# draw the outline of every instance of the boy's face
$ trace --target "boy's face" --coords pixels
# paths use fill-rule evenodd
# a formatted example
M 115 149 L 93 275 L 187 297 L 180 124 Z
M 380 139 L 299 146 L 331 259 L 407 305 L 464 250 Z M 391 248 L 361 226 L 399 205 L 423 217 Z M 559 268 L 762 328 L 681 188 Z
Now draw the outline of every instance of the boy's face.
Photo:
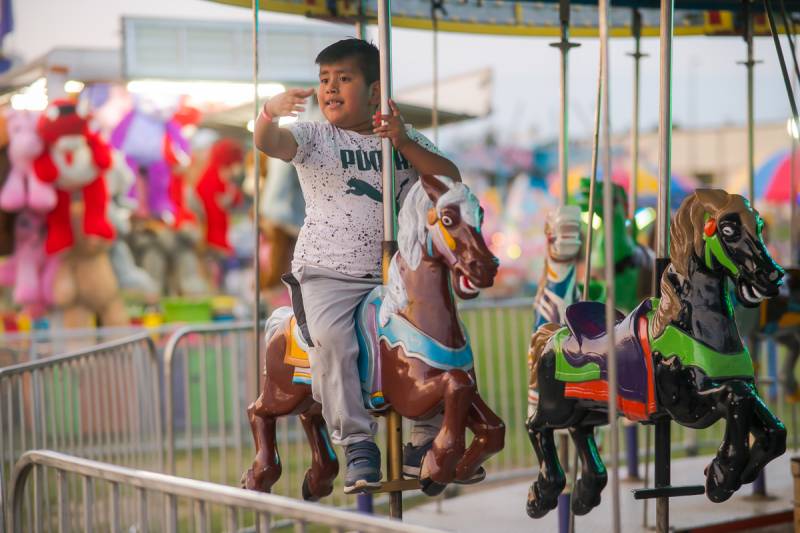
M 370 128 L 373 113 L 380 100 L 379 85 L 377 81 L 368 85 L 355 59 L 350 58 L 334 63 L 320 65 L 319 76 L 319 86 L 317 92 L 318 101 L 325 117 L 332 124 L 343 129 L 351 129 L 362 126 L 366 121 Z

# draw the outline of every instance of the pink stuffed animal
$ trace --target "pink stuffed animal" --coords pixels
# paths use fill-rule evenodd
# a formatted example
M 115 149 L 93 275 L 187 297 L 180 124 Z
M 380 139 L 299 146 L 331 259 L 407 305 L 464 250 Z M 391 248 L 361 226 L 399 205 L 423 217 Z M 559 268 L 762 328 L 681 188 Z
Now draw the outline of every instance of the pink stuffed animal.
M 27 207 L 39 213 L 46 213 L 52 210 L 56 203 L 56 193 L 52 186 L 41 181 L 32 170 L 32 163 L 42 152 L 45 146 L 36 131 L 37 116 L 31 112 L 10 110 L 7 115 L 7 126 L 9 138 L 8 154 L 11 167 L 4 185 L 0 194 L 0 208 L 7 211 L 18 211 Z
M 23 211 L 16 217 L 14 230 L 15 238 L 15 250 L 13 255 L 0 264 L 0 285 L 14 287 L 13 296 L 15 303 L 20 304 L 32 317 L 38 317 L 45 313 L 53 303 L 53 283 L 59 256 L 47 256 L 44 248 L 46 228 L 44 218 L 30 211 Z

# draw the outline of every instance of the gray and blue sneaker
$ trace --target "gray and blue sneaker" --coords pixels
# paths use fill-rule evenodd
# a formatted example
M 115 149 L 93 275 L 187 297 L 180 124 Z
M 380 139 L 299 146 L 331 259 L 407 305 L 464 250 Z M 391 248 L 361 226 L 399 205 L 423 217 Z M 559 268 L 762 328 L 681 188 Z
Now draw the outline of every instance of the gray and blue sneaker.
M 432 446 L 433 442 L 431 441 L 423 445 L 415 446 L 409 443 L 404 446 L 403 475 L 407 478 L 419 479 L 420 475 L 422 462 L 426 454 Z M 454 481 L 456 484 L 469 485 L 477 483 L 486 478 L 486 470 L 481 466 L 469 479 L 461 481 L 459 480 Z
M 361 441 L 347 446 L 345 451 L 346 465 L 346 472 L 343 491 L 347 494 L 366 492 L 380 488 L 382 475 L 380 469 L 381 456 L 380 451 L 373 441 Z

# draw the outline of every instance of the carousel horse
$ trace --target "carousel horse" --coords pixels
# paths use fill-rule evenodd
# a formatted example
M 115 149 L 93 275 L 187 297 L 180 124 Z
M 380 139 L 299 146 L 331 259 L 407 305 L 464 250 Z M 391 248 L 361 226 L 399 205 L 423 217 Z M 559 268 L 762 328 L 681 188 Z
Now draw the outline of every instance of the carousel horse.
M 621 185 L 613 184 L 614 196 L 612 217 L 614 241 L 614 261 L 616 296 L 617 307 L 627 312 L 631 311 L 643 299 L 650 295 L 653 274 L 654 254 L 651 249 L 636 242 L 632 232 L 632 228 L 626 217 L 627 195 Z M 597 238 L 593 239 L 592 266 L 602 272 L 605 263 L 604 250 L 604 232 L 599 228 Z M 605 286 L 603 280 L 593 279 L 590 285 L 590 298 L 604 302 Z M 588 213 L 588 202 L 589 180 L 585 177 L 581 182 L 583 203 L 582 210 Z M 602 187 L 596 187 L 595 213 L 602 218 Z
M 785 452 L 786 430 L 782 422 L 770 412 L 756 390 L 752 360 L 739 335 L 726 287 L 728 277 L 735 283 L 738 300 L 752 307 L 778 294 L 784 272 L 770 257 L 761 237 L 761 219 L 744 198 L 720 190 L 698 189 L 681 204 L 671 227 L 671 264 L 661 277 L 662 297 L 645 300 L 626 317 L 617 313 L 614 339 L 618 368 L 618 409 L 628 420 L 649 421 L 666 416 L 689 428 L 706 428 L 724 416 L 726 423 L 725 439 L 706 470 L 706 496 L 713 502 L 726 501 L 742 484 L 752 482 L 768 462 Z M 566 309 L 566 327 L 546 323 L 532 336 L 530 354 L 533 361 L 531 380 L 540 400 L 527 424 L 529 436 L 540 463 L 540 472 L 529 493 L 526 512 L 535 519 L 553 509 L 566 482 L 554 441 L 554 429 L 568 428 L 582 459 L 582 473 L 571 497 L 574 514 L 583 515 L 597 505 L 608 477 L 594 441 L 594 427 L 608 422 L 607 340 L 604 303 L 580 302 Z
M 547 252 L 543 274 L 539 282 L 534 302 L 535 316 L 534 329 L 546 323 L 562 323 L 565 309 L 579 299 L 576 270 L 581 244 L 581 232 L 580 209 L 576 206 L 562 206 L 548 213 L 545 225 L 545 234 L 547 241 Z
M 501 419 L 486 405 L 478 393 L 472 352 L 467 334 L 459 320 L 453 293 L 464 299 L 475 298 L 481 289 L 492 285 L 498 266 L 481 233 L 482 210 L 476 198 L 464 184 L 426 175 L 412 187 L 399 214 L 398 251 L 390 261 L 388 285 L 376 287 L 364 300 L 356 312 L 356 327 L 361 348 L 358 365 L 365 405 L 375 413 L 390 405 L 400 416 L 423 421 L 443 412 L 443 425 L 423 460 L 420 475 L 421 488 L 429 495 L 439 494 L 449 482 L 469 479 L 479 471 L 483 462 L 503 448 L 505 428 Z M 275 436 L 276 418 L 288 415 L 299 415 L 312 449 L 312 465 L 305 475 L 302 494 L 306 500 L 317 500 L 331 493 L 339 466 L 321 414 L 321 406 L 312 399 L 307 360 L 303 337 L 289 308 L 280 308 L 268 319 L 265 378 L 260 396 L 247 408 L 257 451 L 254 461 L 241 480 L 245 488 L 267 492 L 282 474 Z M 466 450 L 465 431 L 468 427 L 476 436 Z

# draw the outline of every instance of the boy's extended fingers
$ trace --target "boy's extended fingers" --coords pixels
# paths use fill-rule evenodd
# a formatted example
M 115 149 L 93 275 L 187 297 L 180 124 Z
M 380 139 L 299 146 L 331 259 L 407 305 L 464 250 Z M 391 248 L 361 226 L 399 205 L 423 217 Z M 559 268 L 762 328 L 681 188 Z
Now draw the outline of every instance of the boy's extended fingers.
M 392 112 L 392 115 L 396 116 L 400 116 L 400 113 L 399 109 L 393 99 L 389 99 L 388 102 Z

